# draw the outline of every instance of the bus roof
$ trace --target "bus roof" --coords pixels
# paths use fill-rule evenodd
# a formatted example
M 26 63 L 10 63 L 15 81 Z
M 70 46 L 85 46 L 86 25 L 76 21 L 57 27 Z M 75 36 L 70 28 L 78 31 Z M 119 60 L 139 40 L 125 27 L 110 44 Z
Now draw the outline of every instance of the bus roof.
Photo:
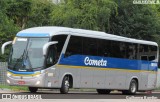
M 49 26 L 45 26 L 43 27 L 35 27 L 26 29 L 19 32 L 17 34 L 18 37 L 50 37 L 55 35 L 64 34 L 79 36 L 88 37 L 95 38 L 104 39 L 113 40 L 120 41 L 129 42 L 136 43 L 145 44 L 158 46 L 158 44 L 156 42 L 141 40 L 130 38 L 119 36 L 111 34 L 105 33 L 106 32 L 95 31 L 89 30 L 79 29 L 71 28 L 63 27 Z

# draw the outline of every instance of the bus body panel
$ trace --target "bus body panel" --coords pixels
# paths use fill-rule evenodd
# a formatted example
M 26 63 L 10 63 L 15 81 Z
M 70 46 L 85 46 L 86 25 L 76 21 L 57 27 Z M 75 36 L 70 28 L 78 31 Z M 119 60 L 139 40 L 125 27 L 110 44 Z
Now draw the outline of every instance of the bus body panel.
M 107 77 L 106 76 L 108 72 L 109 71 L 99 70 L 95 70 L 91 71 L 93 72 L 93 79 L 91 80 L 93 80 L 92 84 L 93 88 L 95 88 L 99 87 L 103 88 L 107 87 L 107 84 L 106 81 L 107 83 L 106 79 Z
M 47 68 L 45 74 L 46 72 L 45 77 L 45 78 L 44 81 L 45 79 L 44 83 L 44 87 L 55 87 L 55 88 L 59 87 L 59 69 L 54 66 L 53 66 L 49 68 Z

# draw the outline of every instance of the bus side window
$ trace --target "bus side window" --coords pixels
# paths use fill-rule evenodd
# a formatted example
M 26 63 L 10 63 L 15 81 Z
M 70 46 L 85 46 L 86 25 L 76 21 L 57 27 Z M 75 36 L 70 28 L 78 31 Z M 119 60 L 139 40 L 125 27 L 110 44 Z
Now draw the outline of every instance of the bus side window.
M 64 57 L 68 57 L 74 55 L 81 55 L 82 53 L 82 37 L 75 36 L 71 36 L 70 40 L 69 41 L 68 46 L 66 50 L 65 55 Z
M 156 59 L 157 53 L 157 47 L 155 46 L 150 45 L 149 48 L 149 53 L 150 57 L 149 55 L 149 61 L 152 61 Z
M 68 35 L 56 35 L 52 37 L 52 41 L 58 41 L 57 45 L 56 43 L 57 51 L 57 62 L 62 51 L 62 49 L 65 43 L 67 36 Z
M 125 52 L 126 48 L 125 50 L 125 44 L 121 42 L 117 41 L 110 41 L 112 42 L 108 45 L 109 47 L 110 49 L 111 47 L 110 54 L 111 52 L 111 57 L 120 58 L 125 58 Z M 117 54 L 117 52 L 118 52 L 118 53 Z
M 155 60 L 157 58 L 154 56 L 149 56 L 148 60 L 151 61 Z
M 98 41 L 98 56 L 109 57 L 111 52 L 110 49 L 111 51 L 110 44 L 111 46 L 111 41 L 109 40 L 98 39 L 97 43 Z
M 49 48 L 47 57 L 46 62 L 46 66 L 49 67 L 57 63 L 58 58 L 56 57 L 58 56 L 57 53 L 57 49 L 56 45 L 51 45 Z
M 83 54 L 86 55 L 97 56 L 98 49 L 97 44 L 97 39 L 93 38 L 91 38 L 83 37 Z
M 126 43 L 122 42 L 120 42 L 120 52 L 119 52 L 121 56 L 121 58 L 126 58 Z
M 146 60 L 147 62 L 148 58 L 147 56 L 146 56 L 141 56 L 141 60 Z
M 152 61 L 156 59 L 157 53 L 157 46 L 149 45 L 140 44 L 139 51 L 139 53 L 141 57 L 141 61 L 142 60 Z M 143 56 L 148 57 L 146 58 L 142 57 Z
M 152 61 L 156 59 L 156 57 L 154 56 L 149 56 L 145 55 L 147 56 L 141 56 L 141 60 Z
M 136 56 L 138 52 L 137 49 L 138 51 L 137 47 L 138 49 L 138 45 L 136 44 L 131 43 L 127 43 L 126 51 L 127 49 L 126 54 L 126 55 L 128 59 L 137 59 L 137 56 Z
M 140 44 L 139 49 L 139 53 L 141 57 L 140 59 L 146 61 L 150 60 L 148 58 L 148 51 L 149 53 L 148 45 Z

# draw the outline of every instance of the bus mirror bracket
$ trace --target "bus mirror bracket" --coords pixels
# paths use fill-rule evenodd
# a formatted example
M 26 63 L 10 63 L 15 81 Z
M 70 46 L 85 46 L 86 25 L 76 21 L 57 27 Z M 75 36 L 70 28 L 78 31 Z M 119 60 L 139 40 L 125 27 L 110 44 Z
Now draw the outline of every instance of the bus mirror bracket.
M 5 51 L 5 47 L 13 42 L 11 41 L 7 41 L 9 42 L 5 42 L 2 46 L 1 49 L 3 55 Z
M 57 41 L 54 41 L 46 43 L 43 47 L 43 55 L 45 56 L 47 54 L 47 50 L 50 45 L 57 44 L 59 42 Z

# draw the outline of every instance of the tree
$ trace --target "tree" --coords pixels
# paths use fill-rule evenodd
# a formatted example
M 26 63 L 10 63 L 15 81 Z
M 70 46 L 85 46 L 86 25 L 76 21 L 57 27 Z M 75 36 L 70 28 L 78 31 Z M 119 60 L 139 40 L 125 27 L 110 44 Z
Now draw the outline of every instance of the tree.
M 12 20 L 10 20 L 6 14 L 6 7 L 8 6 L 6 1 L 5 0 L 1 0 L 0 3 L 0 45 L 3 45 L 1 44 L 9 40 L 12 40 L 14 36 L 19 29 L 17 26 L 15 26 Z M 0 61 L 5 61 L 7 59 L 6 55 L 3 55 L 3 57 L 0 53 Z M 7 54 L 9 52 L 8 48 L 7 50 Z
M 14 21 L 14 23 L 22 29 L 24 29 L 28 20 L 29 16 L 31 12 L 31 3 L 32 5 L 31 0 L 11 0 L 13 1 L 8 1 L 8 5 L 9 5 L 7 9 L 7 13 L 8 17 Z
M 159 34 L 159 30 L 158 30 L 160 26 L 158 17 L 157 16 L 157 12 L 152 5 L 134 5 L 132 1 L 124 0 L 123 1 L 121 0 L 118 7 L 118 15 L 112 15 L 110 23 L 111 27 L 111 33 L 124 36 L 140 39 L 149 40 L 155 40 L 154 37 L 154 35 Z
M 50 17 L 49 15 L 52 10 L 52 9 L 54 5 L 51 1 L 47 0 L 11 0 L 13 1 L 9 0 L 8 1 L 7 16 L 12 20 L 14 21 L 14 25 L 15 24 L 22 29 L 29 28 L 27 27 L 40 26 L 49 25 L 50 23 Z
M 94 30 L 107 31 L 107 30 L 109 26 L 108 24 L 109 20 L 111 14 L 116 12 L 116 7 L 117 7 L 116 3 L 115 3 L 111 0 L 66 0 L 65 3 L 57 4 L 54 8 L 52 14 L 51 13 L 53 25 L 62 26 L 72 27 L 77 28 L 89 29 Z
M 32 4 L 31 11 L 26 27 L 29 28 L 27 27 L 42 26 L 47 26 L 51 25 L 51 17 L 50 15 L 52 11 L 54 6 L 56 5 L 52 3 L 54 2 L 47 0 L 32 0 Z

